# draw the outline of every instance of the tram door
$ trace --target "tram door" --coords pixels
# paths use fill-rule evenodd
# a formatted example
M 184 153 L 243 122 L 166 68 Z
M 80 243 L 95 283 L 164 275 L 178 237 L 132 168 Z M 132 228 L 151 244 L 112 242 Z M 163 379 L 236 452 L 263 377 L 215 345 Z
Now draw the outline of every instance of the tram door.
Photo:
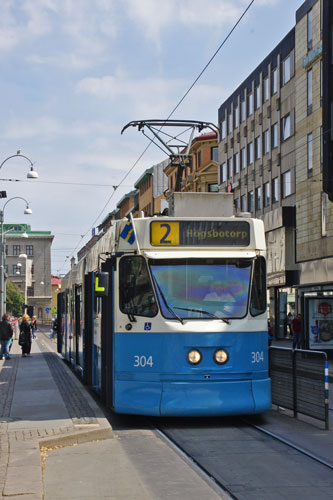
M 108 273 L 109 279 L 108 293 L 102 297 L 102 328 L 101 332 L 102 350 L 102 387 L 101 396 L 106 407 L 111 408 L 113 407 L 113 393 L 112 389 L 113 385 L 113 353 L 114 331 L 114 309 L 115 305 L 114 290 L 114 275 L 116 263 L 116 259 L 112 258 L 107 260 L 102 266 L 102 271 Z
M 101 320 L 102 298 L 97 296 L 95 292 L 95 273 L 91 272 L 85 276 L 85 285 L 84 304 L 85 308 L 84 325 L 84 348 L 83 352 L 84 374 L 84 381 L 96 391 L 96 392 L 101 393 L 101 369 L 102 361 L 101 338 Z
M 75 285 L 75 363 L 76 367 L 82 374 L 83 366 L 83 315 L 82 292 L 82 285 Z

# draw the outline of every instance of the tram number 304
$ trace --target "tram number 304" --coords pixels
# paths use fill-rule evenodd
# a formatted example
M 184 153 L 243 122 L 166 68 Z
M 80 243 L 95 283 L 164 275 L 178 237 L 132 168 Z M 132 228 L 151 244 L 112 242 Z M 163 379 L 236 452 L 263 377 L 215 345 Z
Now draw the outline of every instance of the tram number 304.
M 152 367 L 153 365 L 153 361 L 152 356 L 147 357 L 142 355 L 142 356 L 135 355 L 134 358 L 134 362 L 133 366 L 136 367 L 144 367 L 148 366 Z
M 257 351 L 255 352 L 251 352 L 251 363 L 259 363 L 264 361 L 264 355 L 263 351 Z

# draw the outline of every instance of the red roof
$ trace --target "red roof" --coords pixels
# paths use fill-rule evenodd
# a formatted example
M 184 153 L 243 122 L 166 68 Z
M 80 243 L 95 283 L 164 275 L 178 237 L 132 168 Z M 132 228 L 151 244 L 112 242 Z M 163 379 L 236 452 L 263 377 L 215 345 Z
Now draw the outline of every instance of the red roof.
M 207 133 L 199 135 L 199 136 L 194 138 L 192 142 L 193 143 L 198 141 L 211 140 L 216 139 L 217 137 L 217 133 L 212 131 L 212 132 Z

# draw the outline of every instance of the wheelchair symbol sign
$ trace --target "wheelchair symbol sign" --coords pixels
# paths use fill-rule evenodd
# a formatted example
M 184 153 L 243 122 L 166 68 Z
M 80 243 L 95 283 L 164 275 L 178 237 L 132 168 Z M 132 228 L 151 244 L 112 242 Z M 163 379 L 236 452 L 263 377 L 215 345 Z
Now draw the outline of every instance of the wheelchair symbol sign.
M 151 331 L 151 329 L 152 323 L 150 322 L 145 322 L 144 326 L 144 330 L 147 331 Z

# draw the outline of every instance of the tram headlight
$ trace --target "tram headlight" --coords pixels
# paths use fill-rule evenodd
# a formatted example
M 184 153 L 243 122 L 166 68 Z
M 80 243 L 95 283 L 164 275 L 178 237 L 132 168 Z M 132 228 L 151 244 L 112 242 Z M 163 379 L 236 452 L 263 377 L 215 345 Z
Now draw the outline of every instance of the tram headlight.
M 202 356 L 199 350 L 192 350 L 188 352 L 187 357 L 188 362 L 193 365 L 200 363 Z
M 228 352 L 222 349 L 220 349 L 214 352 L 213 358 L 216 363 L 220 365 L 224 364 L 228 361 L 229 357 Z

